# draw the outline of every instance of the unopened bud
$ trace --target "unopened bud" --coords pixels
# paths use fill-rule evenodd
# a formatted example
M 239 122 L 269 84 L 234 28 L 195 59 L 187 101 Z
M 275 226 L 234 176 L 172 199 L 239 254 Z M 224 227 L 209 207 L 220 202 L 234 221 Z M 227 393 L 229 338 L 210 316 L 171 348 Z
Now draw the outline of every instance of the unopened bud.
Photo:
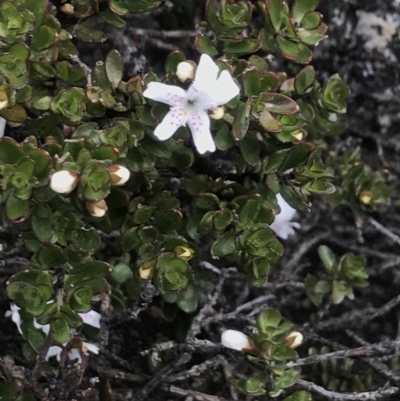
M 300 346 L 303 342 L 303 336 L 300 332 L 294 331 L 295 332 L 291 332 L 286 338 L 284 342 L 285 342 L 285 345 L 292 349 L 294 349 Z
M 254 348 L 254 344 L 248 336 L 241 332 L 236 330 L 227 330 L 222 333 L 221 338 L 221 342 L 223 346 L 234 350 L 241 351 L 251 350 Z
M 195 71 L 195 62 L 185 61 L 184 62 L 180 62 L 177 66 L 176 74 L 180 82 L 184 83 L 189 80 L 193 80 Z
M 91 216 L 96 217 L 103 217 L 106 213 L 108 209 L 106 202 L 103 200 L 99 200 L 101 201 L 93 202 L 86 202 L 86 207 Z
M 8 98 L 7 94 L 4 90 L 0 90 L 0 111 L 8 106 Z
M 370 191 L 365 191 L 361 193 L 360 199 L 363 204 L 368 205 L 371 203 L 372 199 L 372 195 Z
M 111 184 L 115 186 L 121 186 L 123 185 L 129 180 L 130 176 L 130 171 L 125 167 L 118 165 L 111 165 L 113 166 L 109 167 L 109 171 L 111 176 Z
M 151 278 L 153 269 L 155 267 L 157 259 L 152 259 L 149 261 L 144 263 L 139 269 L 139 274 L 142 279 L 146 280 L 150 278 Z
M 190 261 L 188 260 L 192 259 L 194 252 L 190 247 L 186 246 L 176 246 L 174 250 L 175 256 L 180 259 L 186 261 Z
M 300 141 L 304 138 L 304 134 L 301 130 L 299 131 L 295 131 L 295 132 L 291 134 L 293 138 L 294 138 L 298 141 Z
M 211 110 L 211 111 L 209 115 L 210 118 L 215 120 L 219 120 L 219 119 L 223 118 L 224 114 L 225 114 L 225 110 L 223 106 L 219 106 Z
M 58 193 L 63 194 L 68 194 L 74 190 L 78 183 L 78 174 L 75 172 L 66 170 L 62 170 L 54 173 L 51 177 L 50 186 L 52 190 Z

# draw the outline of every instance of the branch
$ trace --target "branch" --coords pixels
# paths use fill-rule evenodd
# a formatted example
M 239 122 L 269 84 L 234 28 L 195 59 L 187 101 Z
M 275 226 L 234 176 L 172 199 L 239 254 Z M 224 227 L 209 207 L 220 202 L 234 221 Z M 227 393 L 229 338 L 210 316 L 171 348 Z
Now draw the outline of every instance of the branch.
M 375 391 L 358 393 L 340 393 L 327 390 L 326 389 L 311 382 L 306 381 L 298 378 L 297 383 L 298 384 L 309 391 L 316 393 L 329 399 L 329 400 L 340 401 L 376 401 L 386 399 L 390 396 L 398 393 L 400 389 L 396 387 L 391 387 L 387 389 L 380 389 Z

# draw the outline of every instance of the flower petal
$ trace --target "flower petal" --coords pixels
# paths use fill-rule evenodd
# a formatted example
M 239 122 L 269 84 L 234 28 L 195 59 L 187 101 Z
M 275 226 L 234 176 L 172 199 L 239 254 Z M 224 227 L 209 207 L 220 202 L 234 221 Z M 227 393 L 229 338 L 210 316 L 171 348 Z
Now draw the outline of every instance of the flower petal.
M 203 154 L 208 151 L 213 152 L 216 150 L 216 147 L 210 131 L 210 119 L 208 115 L 205 111 L 195 111 L 189 115 L 188 121 L 188 125 L 191 131 L 194 143 L 199 154 Z
M 3 137 L 5 132 L 6 124 L 6 120 L 4 118 L 0 117 L 0 137 Z
M 95 354 L 98 354 L 100 349 L 96 345 L 89 343 L 84 342 L 83 344 L 88 350 L 89 351 Z
M 186 113 L 180 108 L 172 108 L 166 115 L 163 120 L 156 128 L 154 134 L 160 141 L 164 141 L 170 138 L 176 131 L 176 130 L 182 126 L 186 123 L 187 117 Z
M 60 361 L 61 351 L 62 353 L 62 348 L 58 346 L 50 346 L 48 350 L 45 359 L 47 362 L 51 357 L 56 356 L 58 361 Z
M 222 71 L 216 82 L 208 94 L 214 99 L 216 105 L 219 106 L 227 103 L 236 96 L 240 93 L 240 89 L 233 79 L 229 72 L 225 70 L 226 71 Z
M 183 99 L 185 98 L 186 94 L 185 90 L 177 86 L 169 85 L 157 82 L 151 82 L 147 85 L 147 89 L 143 92 L 143 96 L 153 100 L 161 102 L 167 104 L 171 106 L 177 106 L 181 104 Z
M 208 54 L 202 54 L 199 63 L 197 67 L 195 76 L 193 84 L 198 90 L 203 91 L 210 91 L 215 84 L 219 70 L 218 66 L 216 64 Z
M 100 324 L 101 314 L 98 313 L 98 312 L 91 310 L 89 312 L 85 313 L 78 313 L 79 315 L 82 319 L 83 323 L 100 329 Z

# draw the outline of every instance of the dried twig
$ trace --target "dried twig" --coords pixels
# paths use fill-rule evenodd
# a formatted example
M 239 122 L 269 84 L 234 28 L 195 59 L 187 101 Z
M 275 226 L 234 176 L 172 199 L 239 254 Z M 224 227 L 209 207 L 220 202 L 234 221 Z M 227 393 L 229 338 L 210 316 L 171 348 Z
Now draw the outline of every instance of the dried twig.
M 395 234 L 386 228 L 381 224 L 377 221 L 371 217 L 370 216 L 369 221 L 379 232 L 380 232 L 386 236 L 399 245 L 400 245 L 400 237 Z
M 316 393 L 325 397 L 330 400 L 337 401 L 374 401 L 383 400 L 390 396 L 398 393 L 400 389 L 396 387 L 391 387 L 387 389 L 380 389 L 375 391 L 358 393 L 340 393 L 327 390 L 324 388 L 311 382 L 306 381 L 302 379 L 298 379 L 297 384 L 309 391 Z
M 192 399 L 200 401 L 230 401 L 224 398 L 212 395 L 205 394 L 197 391 L 189 390 L 177 387 L 173 385 L 163 385 L 165 386 L 161 386 L 161 389 L 166 392 L 170 393 L 179 397 L 185 398 L 189 399 L 189 397 L 192 397 Z

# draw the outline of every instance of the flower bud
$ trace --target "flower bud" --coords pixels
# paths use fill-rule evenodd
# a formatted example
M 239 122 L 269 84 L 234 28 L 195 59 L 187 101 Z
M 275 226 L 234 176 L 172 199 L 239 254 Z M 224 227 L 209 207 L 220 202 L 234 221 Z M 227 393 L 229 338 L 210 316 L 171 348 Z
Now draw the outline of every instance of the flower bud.
M 8 97 L 6 91 L 2 90 L 0 90 L 0 111 L 8 106 Z
M 223 106 L 220 106 L 215 108 L 209 113 L 209 117 L 212 119 L 217 120 L 222 119 L 225 113 L 225 110 Z
M 151 278 L 153 270 L 154 266 L 155 267 L 157 259 L 155 258 L 153 259 L 152 259 L 140 266 L 139 270 L 139 274 L 142 279 L 146 280 L 150 278 Z
M 126 167 L 118 165 L 114 165 L 110 166 L 108 170 L 109 170 L 111 177 L 111 184 L 115 186 L 121 186 L 123 185 L 129 180 L 130 176 L 130 172 Z
M 66 170 L 62 170 L 54 173 L 51 177 L 50 186 L 53 191 L 62 194 L 68 194 L 74 190 L 78 183 L 78 174 L 75 172 Z
M 93 202 L 86 202 L 86 207 L 91 216 L 96 217 L 103 217 L 108 209 L 106 202 L 103 200 L 99 200 L 101 201 Z
M 180 82 L 184 83 L 189 80 L 193 80 L 195 72 L 195 66 L 194 62 L 188 61 L 183 61 L 185 62 L 180 62 L 177 66 L 176 74 Z
M 369 205 L 371 203 L 372 199 L 372 193 L 369 191 L 363 191 L 361 194 L 360 198 L 361 202 L 365 205 Z
M 222 333 L 221 338 L 221 342 L 223 346 L 234 350 L 241 351 L 250 350 L 254 347 L 249 337 L 243 333 L 239 331 L 235 330 L 227 330 Z
M 292 349 L 294 349 L 300 346 L 303 342 L 303 336 L 300 332 L 294 331 L 289 334 L 284 341 L 286 345 L 287 346 Z
M 194 252 L 190 247 L 186 246 L 176 246 L 174 250 L 175 256 L 180 259 L 186 261 L 190 261 L 188 260 L 192 259 Z

